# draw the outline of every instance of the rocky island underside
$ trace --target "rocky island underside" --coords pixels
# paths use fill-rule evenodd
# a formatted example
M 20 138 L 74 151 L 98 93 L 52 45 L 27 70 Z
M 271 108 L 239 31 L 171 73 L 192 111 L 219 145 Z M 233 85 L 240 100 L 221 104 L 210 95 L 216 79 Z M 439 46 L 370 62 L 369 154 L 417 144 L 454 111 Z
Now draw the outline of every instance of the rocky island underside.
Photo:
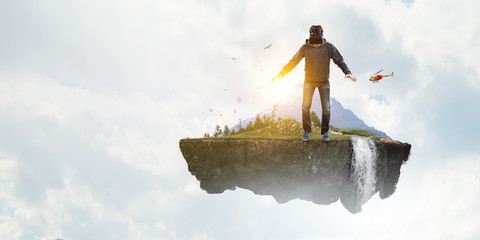
M 209 193 L 221 193 L 228 189 L 233 190 L 237 187 L 248 189 L 259 195 L 272 195 L 280 204 L 296 198 L 311 201 L 317 204 L 327 205 L 339 200 L 352 214 L 361 211 L 361 205 L 377 192 L 382 200 L 394 194 L 400 174 L 400 169 L 403 162 L 408 160 L 411 144 L 385 139 L 373 140 L 369 138 L 362 138 L 355 141 L 369 141 L 373 151 L 370 170 L 362 170 L 358 162 L 366 160 L 361 158 L 356 142 L 352 140 L 337 140 L 326 142 L 319 140 L 311 140 L 305 143 L 300 140 L 264 139 L 210 138 L 180 140 L 180 148 L 187 163 L 189 171 L 200 181 L 201 188 Z M 369 174 L 374 176 L 364 176 Z

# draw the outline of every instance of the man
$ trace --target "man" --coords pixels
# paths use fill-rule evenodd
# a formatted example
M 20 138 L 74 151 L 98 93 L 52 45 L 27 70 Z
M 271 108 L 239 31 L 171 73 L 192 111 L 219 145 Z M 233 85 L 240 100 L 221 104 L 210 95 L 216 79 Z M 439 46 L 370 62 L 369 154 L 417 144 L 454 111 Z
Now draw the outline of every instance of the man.
M 324 141 L 329 141 L 328 130 L 329 132 L 330 110 L 330 93 L 329 74 L 330 58 L 344 72 L 345 78 L 349 78 L 356 83 L 357 80 L 351 73 L 338 50 L 330 43 L 323 38 L 323 28 L 319 25 L 314 25 L 310 27 L 310 37 L 306 42 L 283 68 L 278 75 L 273 78 L 272 82 L 283 77 L 292 70 L 305 56 L 305 77 L 303 91 L 302 116 L 303 129 L 305 133 L 301 140 L 307 141 L 311 132 L 311 126 L 310 111 L 313 95 L 316 88 L 319 90 L 322 108 L 322 113 L 321 132 Z

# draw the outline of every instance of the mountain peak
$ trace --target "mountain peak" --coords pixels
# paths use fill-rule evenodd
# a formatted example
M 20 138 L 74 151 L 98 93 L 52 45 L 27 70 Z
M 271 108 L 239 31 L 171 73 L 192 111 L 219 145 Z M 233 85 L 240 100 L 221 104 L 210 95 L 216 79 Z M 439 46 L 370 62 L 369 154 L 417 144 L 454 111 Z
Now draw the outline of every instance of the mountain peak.
M 379 137 L 390 139 L 390 138 L 386 133 L 368 125 L 354 114 L 351 110 L 344 108 L 342 104 L 337 99 L 332 97 L 330 100 L 331 108 L 331 114 L 330 125 L 331 125 L 337 128 L 349 129 L 347 128 L 356 129 L 360 129 L 368 131 Z M 302 85 L 300 83 L 291 94 L 277 102 L 274 106 L 277 106 L 275 113 L 275 117 L 288 118 L 293 118 L 300 122 L 302 121 L 301 113 L 302 109 L 303 91 Z M 318 91 L 315 91 L 312 103 L 311 111 L 316 112 L 319 117 L 321 117 L 322 110 L 320 102 L 320 97 Z M 274 107 L 272 106 L 259 113 L 260 116 L 269 115 L 272 113 Z M 242 121 L 242 126 L 247 126 L 249 122 L 254 122 L 256 117 L 255 115 Z M 232 128 L 238 131 L 239 126 L 236 125 Z

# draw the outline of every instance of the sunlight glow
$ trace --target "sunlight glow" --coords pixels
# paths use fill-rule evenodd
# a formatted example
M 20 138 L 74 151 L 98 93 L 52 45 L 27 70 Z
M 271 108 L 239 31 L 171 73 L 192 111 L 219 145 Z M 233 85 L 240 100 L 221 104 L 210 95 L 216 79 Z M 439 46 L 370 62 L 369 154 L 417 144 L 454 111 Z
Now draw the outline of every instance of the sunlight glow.
M 298 81 L 296 81 L 287 76 L 283 78 L 275 81 L 276 82 L 269 82 L 269 84 L 265 87 L 269 88 L 265 92 L 265 97 L 274 102 L 284 98 L 292 93 L 295 89 L 295 87 L 298 83 Z

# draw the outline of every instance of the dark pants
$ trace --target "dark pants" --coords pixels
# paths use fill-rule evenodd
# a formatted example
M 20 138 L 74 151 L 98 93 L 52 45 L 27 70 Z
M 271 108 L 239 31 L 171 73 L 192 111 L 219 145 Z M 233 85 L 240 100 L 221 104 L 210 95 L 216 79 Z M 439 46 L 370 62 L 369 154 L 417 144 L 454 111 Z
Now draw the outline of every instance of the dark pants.
M 318 88 L 320 94 L 320 98 L 322 107 L 321 131 L 321 135 L 329 131 L 330 112 L 330 86 L 328 81 L 327 83 L 319 84 L 304 83 L 303 92 L 302 114 L 302 118 L 303 128 L 305 132 L 311 132 L 311 123 L 310 110 L 315 89 Z

